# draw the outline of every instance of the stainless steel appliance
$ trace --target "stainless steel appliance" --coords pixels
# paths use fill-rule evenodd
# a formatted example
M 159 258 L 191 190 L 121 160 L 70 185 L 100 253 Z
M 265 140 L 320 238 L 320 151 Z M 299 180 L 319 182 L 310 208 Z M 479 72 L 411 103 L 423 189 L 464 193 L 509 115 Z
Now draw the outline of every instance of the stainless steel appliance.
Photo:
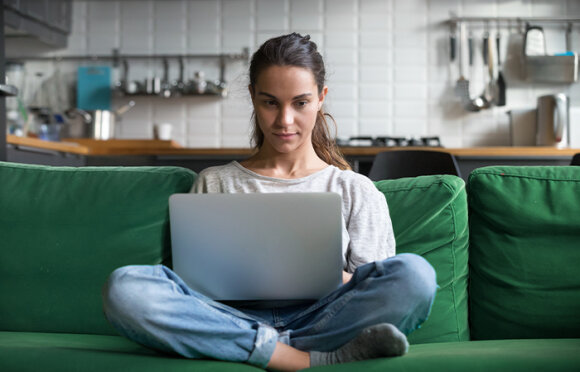
M 562 93 L 542 96 L 537 98 L 537 107 L 536 120 L 537 124 L 536 145 L 541 146 L 554 146 L 560 148 L 570 146 L 569 127 L 569 102 L 567 96 Z

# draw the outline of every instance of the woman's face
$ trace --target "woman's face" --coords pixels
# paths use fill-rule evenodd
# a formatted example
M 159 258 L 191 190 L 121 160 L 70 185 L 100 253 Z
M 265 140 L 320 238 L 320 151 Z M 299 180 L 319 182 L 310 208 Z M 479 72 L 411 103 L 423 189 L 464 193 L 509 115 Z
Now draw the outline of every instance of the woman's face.
M 257 122 L 264 135 L 264 142 L 262 147 L 267 146 L 279 153 L 289 153 L 307 146 L 312 146 L 311 136 L 317 118 L 317 114 L 321 107 L 327 91 L 326 86 L 320 94 L 312 72 L 305 68 L 290 66 L 271 66 L 259 74 L 254 87 L 250 89 Z

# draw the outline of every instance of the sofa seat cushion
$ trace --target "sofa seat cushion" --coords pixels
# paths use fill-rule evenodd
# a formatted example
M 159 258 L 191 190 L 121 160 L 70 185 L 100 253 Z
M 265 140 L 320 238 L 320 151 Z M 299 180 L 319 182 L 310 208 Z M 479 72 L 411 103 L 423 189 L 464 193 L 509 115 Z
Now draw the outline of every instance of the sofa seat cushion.
M 470 310 L 471 334 L 473 339 L 553 338 L 575 338 L 580 336 L 580 167 L 569 166 L 553 167 L 541 167 L 496 166 L 477 169 L 470 174 L 468 186 L 470 217 Z
M 376 183 L 377 188 L 384 193 L 388 203 L 397 245 L 397 253 L 414 253 L 420 255 L 430 262 L 436 271 L 439 288 L 429 317 L 422 327 L 409 336 L 410 343 L 463 341 L 469 339 L 467 297 L 468 249 L 467 197 L 463 180 L 455 176 L 445 175 L 443 176 L 427 176 L 380 181 Z
M 580 363 L 580 339 L 526 339 L 522 340 L 499 340 L 411 345 L 408 354 L 402 357 L 371 360 L 324 367 L 312 368 L 311 371 L 330 371 L 337 372 L 354 371 L 377 372 L 395 372 L 400 371 L 411 372 L 490 372 L 521 372 L 542 371 L 576 372 Z
M 47 372 L 91 372 L 114 371 L 133 372 L 162 371 L 166 372 L 197 371 L 212 372 L 225 371 L 261 371 L 263 370 L 246 364 L 207 360 L 192 360 L 158 353 L 140 346 L 120 336 L 14 332 L 0 332 L 0 371 L 36 372 L 40 369 Z M 409 353 L 403 357 L 379 359 L 308 369 L 314 371 L 351 371 L 382 372 L 412 371 L 437 372 L 469 371 L 474 372 L 503 371 L 507 372 L 554 371 L 577 371 L 580 364 L 580 339 L 545 339 L 531 340 L 518 340 L 472 341 L 411 345 Z
M 128 167 L 89 167 L 81 168 L 40 166 L 8 163 L 0 163 L 0 235 L 2 242 L 0 253 L 0 331 L 58 332 L 68 333 L 117 334 L 106 322 L 102 312 L 101 289 L 109 274 L 117 267 L 130 264 L 157 264 L 168 258 L 170 252 L 168 214 L 168 198 L 172 193 L 189 192 L 196 174 L 184 168 Z
M 249 365 L 209 360 L 193 360 L 161 354 L 143 347 L 120 336 L 14 332 L 0 332 L 0 371 L 8 371 L 35 372 L 40 370 L 46 372 L 60 372 L 67 371 L 90 372 L 117 371 L 130 372 L 165 371 L 163 372 L 182 371 L 261 371 L 263 370 Z

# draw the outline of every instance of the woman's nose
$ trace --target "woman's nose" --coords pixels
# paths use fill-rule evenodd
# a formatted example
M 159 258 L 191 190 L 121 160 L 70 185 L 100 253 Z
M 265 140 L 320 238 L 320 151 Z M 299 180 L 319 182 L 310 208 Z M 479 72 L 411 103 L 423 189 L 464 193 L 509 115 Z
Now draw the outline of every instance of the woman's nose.
M 291 108 L 287 107 L 282 107 L 280 110 L 279 117 L 279 121 L 281 125 L 289 125 L 293 123 L 293 116 L 294 116 Z

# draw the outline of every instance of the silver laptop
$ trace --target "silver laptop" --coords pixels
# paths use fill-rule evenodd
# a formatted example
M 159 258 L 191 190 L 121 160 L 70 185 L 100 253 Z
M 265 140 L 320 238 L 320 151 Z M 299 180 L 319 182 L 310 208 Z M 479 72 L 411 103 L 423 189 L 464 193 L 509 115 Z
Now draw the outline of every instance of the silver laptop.
M 341 196 L 335 193 L 261 193 L 257 194 L 174 194 L 169 199 L 173 269 L 190 287 L 213 299 L 223 301 L 268 300 L 313 300 L 321 298 L 340 286 L 342 278 L 342 267 Z

